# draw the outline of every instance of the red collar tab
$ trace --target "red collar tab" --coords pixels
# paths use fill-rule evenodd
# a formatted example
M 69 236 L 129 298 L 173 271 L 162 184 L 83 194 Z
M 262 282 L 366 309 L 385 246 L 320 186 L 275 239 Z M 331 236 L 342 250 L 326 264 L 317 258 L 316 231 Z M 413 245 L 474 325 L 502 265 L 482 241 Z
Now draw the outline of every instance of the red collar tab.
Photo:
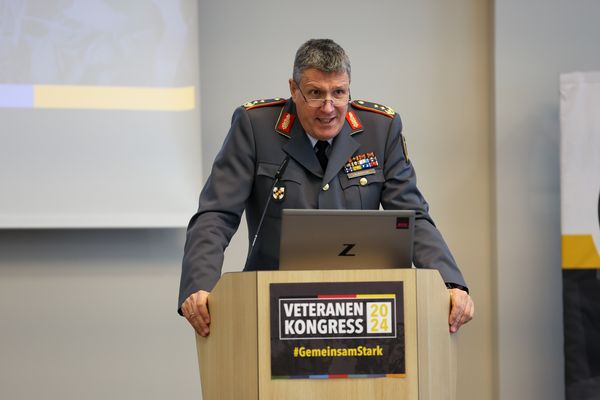
M 352 111 L 348 111 L 346 114 L 346 119 L 348 123 L 352 130 L 351 134 L 353 134 L 359 132 L 363 130 L 363 127 L 357 115 Z
M 284 134 L 284 135 L 289 137 L 289 134 L 292 128 L 293 124 L 295 120 L 295 115 L 288 112 L 283 112 L 280 117 L 277 124 L 276 129 L 277 132 Z

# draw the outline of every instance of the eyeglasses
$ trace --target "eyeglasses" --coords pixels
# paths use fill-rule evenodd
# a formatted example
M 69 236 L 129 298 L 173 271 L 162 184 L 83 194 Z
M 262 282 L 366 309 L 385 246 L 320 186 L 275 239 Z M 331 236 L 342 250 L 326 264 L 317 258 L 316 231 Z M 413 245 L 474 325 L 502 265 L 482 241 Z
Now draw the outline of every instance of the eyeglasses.
M 333 106 L 342 106 L 347 104 L 351 102 L 351 97 L 349 89 L 335 89 L 331 95 L 331 98 L 325 98 L 320 96 L 322 96 L 319 90 L 314 90 L 315 94 L 309 93 L 308 99 L 304 94 L 300 88 L 299 84 L 296 82 L 296 86 L 302 95 L 304 99 L 308 106 L 315 108 L 319 108 L 323 106 L 328 102 L 331 102 Z

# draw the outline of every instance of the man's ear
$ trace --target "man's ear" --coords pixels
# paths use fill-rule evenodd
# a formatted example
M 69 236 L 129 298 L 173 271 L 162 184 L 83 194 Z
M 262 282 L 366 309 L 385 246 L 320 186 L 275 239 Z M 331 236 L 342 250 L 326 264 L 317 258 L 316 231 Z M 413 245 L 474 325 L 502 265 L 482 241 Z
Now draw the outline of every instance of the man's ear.
M 293 98 L 294 98 L 296 87 L 296 85 L 293 79 L 290 78 L 289 81 L 289 85 L 290 93 L 292 97 Z

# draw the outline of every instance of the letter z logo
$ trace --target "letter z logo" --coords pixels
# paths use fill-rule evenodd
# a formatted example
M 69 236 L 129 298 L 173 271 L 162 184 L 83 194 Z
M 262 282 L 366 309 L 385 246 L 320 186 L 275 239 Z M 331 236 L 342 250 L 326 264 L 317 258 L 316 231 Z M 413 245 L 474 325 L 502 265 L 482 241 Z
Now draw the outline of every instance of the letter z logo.
M 356 244 L 351 244 L 351 243 L 349 244 L 343 244 L 344 248 L 338 255 L 339 256 L 355 256 L 355 254 L 349 252 L 355 247 Z

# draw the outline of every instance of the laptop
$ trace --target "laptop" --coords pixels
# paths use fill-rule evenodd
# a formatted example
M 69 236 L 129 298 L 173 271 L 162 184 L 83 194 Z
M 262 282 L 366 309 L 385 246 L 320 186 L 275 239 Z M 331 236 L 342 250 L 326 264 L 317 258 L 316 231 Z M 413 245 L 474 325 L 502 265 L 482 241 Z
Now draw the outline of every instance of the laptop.
M 283 209 L 282 214 L 280 257 L 280 270 L 360 269 L 410 268 L 412 264 L 415 212 L 404 210 L 331 210 L 309 209 Z

